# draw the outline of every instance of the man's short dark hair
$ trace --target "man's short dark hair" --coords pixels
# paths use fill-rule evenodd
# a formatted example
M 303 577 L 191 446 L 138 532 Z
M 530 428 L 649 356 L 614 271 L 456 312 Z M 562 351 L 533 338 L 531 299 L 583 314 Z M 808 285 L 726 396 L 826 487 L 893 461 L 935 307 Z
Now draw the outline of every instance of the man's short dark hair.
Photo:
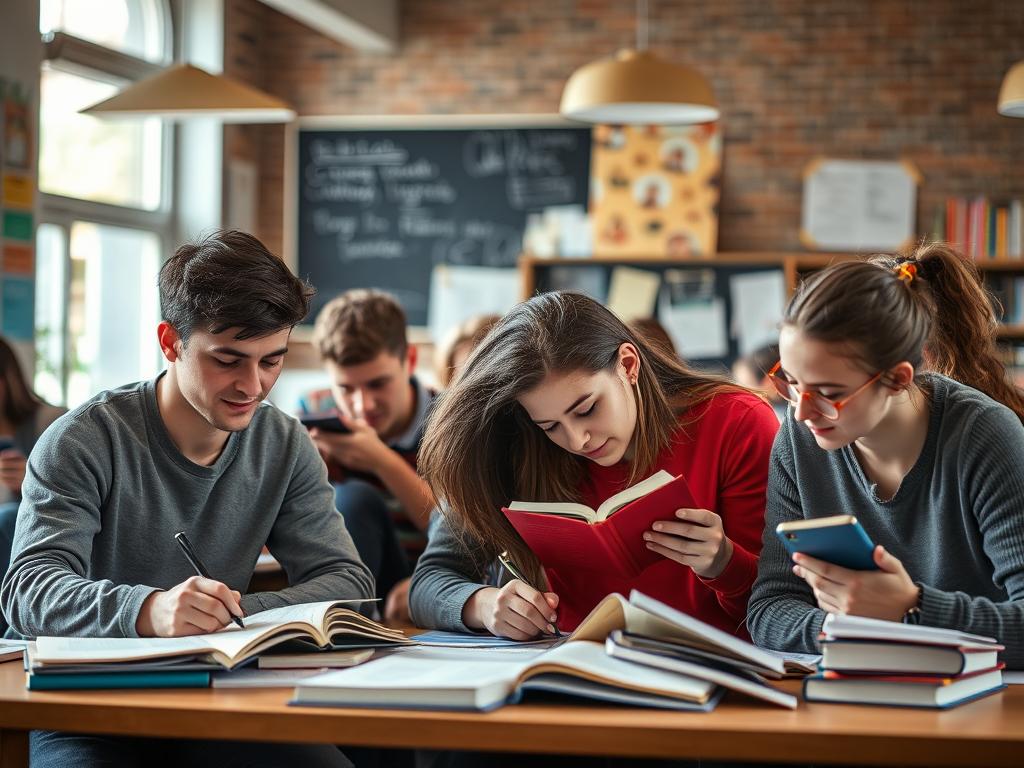
M 261 338 L 298 324 L 307 314 L 314 289 L 291 273 L 282 260 L 270 253 L 260 241 L 251 235 L 235 230 L 220 230 L 207 235 L 197 242 L 182 245 L 160 270 L 159 289 L 162 318 L 172 325 L 185 344 L 195 329 L 217 334 L 231 328 L 239 328 L 236 339 Z
M 370 289 L 354 289 L 334 298 L 321 309 L 314 324 L 313 344 L 322 360 L 329 360 L 340 366 L 358 365 L 371 361 L 383 352 L 401 358 L 405 357 L 408 346 L 406 331 L 406 315 L 396 299 L 387 293 Z

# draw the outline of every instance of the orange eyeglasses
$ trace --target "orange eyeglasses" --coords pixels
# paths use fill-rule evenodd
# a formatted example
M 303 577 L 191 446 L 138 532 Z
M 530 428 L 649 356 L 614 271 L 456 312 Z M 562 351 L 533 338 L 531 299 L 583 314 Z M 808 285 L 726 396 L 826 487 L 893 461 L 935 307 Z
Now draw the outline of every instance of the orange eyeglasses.
M 812 407 L 825 418 L 831 420 L 838 419 L 841 411 L 851 400 L 881 378 L 884 371 L 879 372 L 873 376 L 859 388 L 846 397 L 840 400 L 832 400 L 815 391 L 805 392 L 800 392 L 795 385 L 781 376 L 781 360 L 769 370 L 768 375 L 779 395 L 793 405 L 797 405 L 803 400 L 809 400 Z

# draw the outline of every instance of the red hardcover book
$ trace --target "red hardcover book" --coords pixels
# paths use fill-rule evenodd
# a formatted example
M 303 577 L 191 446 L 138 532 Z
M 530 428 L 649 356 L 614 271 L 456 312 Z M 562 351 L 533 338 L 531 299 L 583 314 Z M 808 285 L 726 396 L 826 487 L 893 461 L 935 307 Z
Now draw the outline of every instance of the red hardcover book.
M 502 510 L 506 517 L 544 566 L 555 569 L 612 570 L 628 578 L 634 578 L 651 565 L 661 560 L 662 556 L 647 548 L 643 535 L 656 520 L 674 520 L 676 509 L 696 507 L 685 479 L 661 471 L 651 477 L 609 498 L 595 510 L 582 504 L 564 502 L 513 502 Z

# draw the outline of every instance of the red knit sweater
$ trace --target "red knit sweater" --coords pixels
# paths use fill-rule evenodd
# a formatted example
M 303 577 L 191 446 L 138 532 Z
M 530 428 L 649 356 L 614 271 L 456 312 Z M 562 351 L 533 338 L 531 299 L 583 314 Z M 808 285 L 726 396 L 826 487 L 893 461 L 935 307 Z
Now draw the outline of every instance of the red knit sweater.
M 560 597 L 559 628 L 571 631 L 606 594 L 636 589 L 726 631 L 747 638 L 745 620 L 748 596 L 755 578 L 762 537 L 769 455 L 779 423 L 770 406 L 755 396 L 743 393 L 722 393 L 682 417 L 693 424 L 678 431 L 649 474 L 663 469 L 674 475 L 684 474 L 697 507 L 711 510 L 722 517 L 725 534 L 734 542 L 734 555 L 718 579 L 702 580 L 688 567 L 665 558 L 631 580 L 598 570 L 561 573 L 555 568 L 547 571 L 552 589 Z M 629 466 L 625 461 L 608 468 L 590 462 L 589 479 L 583 490 L 583 502 L 593 507 L 628 484 Z M 674 519 L 674 509 L 666 513 L 666 519 Z

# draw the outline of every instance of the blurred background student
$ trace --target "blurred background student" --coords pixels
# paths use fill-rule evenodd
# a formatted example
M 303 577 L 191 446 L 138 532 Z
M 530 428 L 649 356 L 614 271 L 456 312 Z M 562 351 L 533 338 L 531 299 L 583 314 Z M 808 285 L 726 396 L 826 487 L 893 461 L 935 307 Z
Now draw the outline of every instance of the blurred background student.
M 630 327 L 650 342 L 659 346 L 666 352 L 675 357 L 680 357 L 671 337 L 666 329 L 658 320 L 652 317 L 636 318 L 629 323 Z
M 25 477 L 27 458 L 39 437 L 48 426 L 66 411 L 43 401 L 29 386 L 16 355 L 9 343 L 0 336 L 0 563 L 5 572 L 9 564 L 18 509 L 21 499 L 21 487 Z M 0 615 L 0 633 L 5 632 L 8 625 L 6 619 Z
M 436 348 L 434 362 L 438 383 L 441 388 L 447 388 L 451 383 L 473 350 L 499 320 L 500 314 L 484 314 L 471 317 L 450 331 Z
M 772 406 L 780 421 L 784 420 L 787 412 L 787 403 L 779 394 L 771 382 L 768 373 L 779 359 L 779 348 L 777 344 L 766 344 L 756 349 L 748 355 L 738 358 L 734 363 L 732 369 L 732 376 L 737 383 L 748 388 L 762 391 Z

